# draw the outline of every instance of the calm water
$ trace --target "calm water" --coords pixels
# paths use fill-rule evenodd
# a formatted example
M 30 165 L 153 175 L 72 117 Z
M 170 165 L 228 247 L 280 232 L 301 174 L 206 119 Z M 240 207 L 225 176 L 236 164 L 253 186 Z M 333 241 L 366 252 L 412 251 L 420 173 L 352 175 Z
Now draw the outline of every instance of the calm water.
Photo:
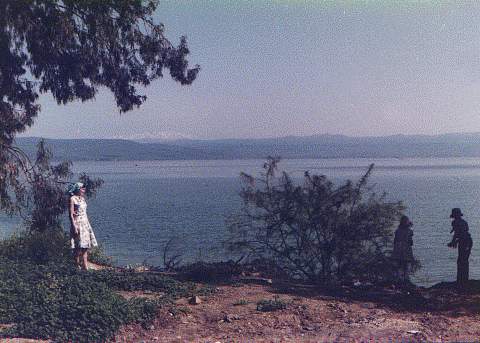
M 175 250 L 184 254 L 184 261 L 191 261 L 198 258 L 209 260 L 219 260 L 225 257 L 221 245 L 226 235 L 225 217 L 239 210 L 241 203 L 238 193 L 240 187 L 239 172 L 258 173 L 264 161 L 258 160 L 236 160 L 232 161 L 174 161 L 78 162 L 73 166 L 76 171 L 103 178 L 105 182 L 97 197 L 89 201 L 89 216 L 98 239 L 119 264 L 142 263 L 145 259 L 149 264 L 162 264 L 162 246 L 171 238 L 175 238 Z M 451 239 L 449 214 L 452 207 L 461 207 L 469 224 L 474 242 L 471 260 L 471 276 L 480 279 L 480 159 L 457 158 L 453 159 L 367 159 L 315 160 L 284 160 L 279 167 L 300 178 L 305 170 L 326 175 L 336 181 L 359 178 L 370 162 L 374 162 L 376 167 L 370 180 L 378 194 L 385 190 L 393 200 L 403 200 L 408 207 L 407 214 L 414 223 L 414 252 L 425 266 L 415 277 L 416 282 L 426 285 L 454 279 L 456 268 L 456 250 L 448 249 L 445 244 Z M 18 227 L 18 220 L 4 218 L 0 224 L 0 235 L 6 237 Z

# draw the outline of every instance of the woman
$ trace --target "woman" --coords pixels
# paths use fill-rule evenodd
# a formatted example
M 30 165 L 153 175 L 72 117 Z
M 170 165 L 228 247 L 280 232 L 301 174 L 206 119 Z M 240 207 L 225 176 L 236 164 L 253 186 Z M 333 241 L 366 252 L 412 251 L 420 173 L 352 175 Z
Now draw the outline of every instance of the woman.
M 76 263 L 79 268 L 86 270 L 88 269 L 88 249 L 89 249 L 98 245 L 91 226 L 88 219 L 86 210 L 87 208 L 87 204 L 84 197 L 86 189 L 83 183 L 79 182 L 73 184 L 69 187 L 68 192 L 71 195 L 69 201 L 69 210 L 71 225 L 71 246 L 73 250 Z
M 410 263 L 411 265 L 414 261 L 412 245 L 413 247 L 413 230 L 410 228 L 414 225 L 407 216 L 402 216 L 400 220 L 399 226 L 395 232 L 394 242 L 393 257 L 397 262 L 400 270 L 400 278 L 404 283 L 409 281 L 408 275 Z

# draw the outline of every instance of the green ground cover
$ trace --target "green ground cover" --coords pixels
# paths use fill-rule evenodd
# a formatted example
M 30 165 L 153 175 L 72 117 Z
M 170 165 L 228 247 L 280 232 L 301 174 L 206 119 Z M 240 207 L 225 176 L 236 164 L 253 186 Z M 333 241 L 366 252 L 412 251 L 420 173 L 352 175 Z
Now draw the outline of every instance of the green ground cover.
M 80 342 L 102 342 L 113 337 L 115 333 L 122 325 L 135 322 L 147 326 L 153 319 L 161 306 L 170 305 L 174 299 L 195 294 L 195 285 L 187 282 L 180 282 L 160 274 L 150 273 L 138 273 L 131 271 L 99 270 L 80 271 L 74 266 L 63 234 L 22 234 L 0 242 L 0 323 L 14 325 L 1 331 L 0 337 L 18 337 L 48 339 L 59 342 L 71 341 Z M 133 291 L 136 290 L 148 290 L 160 294 L 154 299 L 136 298 L 126 299 L 119 295 L 116 291 Z

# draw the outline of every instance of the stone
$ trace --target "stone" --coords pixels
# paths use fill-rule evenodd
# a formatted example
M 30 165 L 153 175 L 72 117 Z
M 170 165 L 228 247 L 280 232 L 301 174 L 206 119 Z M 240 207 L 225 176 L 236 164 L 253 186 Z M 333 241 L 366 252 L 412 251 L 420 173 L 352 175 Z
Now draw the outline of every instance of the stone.
M 230 323 L 234 321 L 234 320 L 238 320 L 239 318 L 239 317 L 235 315 L 228 314 L 224 316 L 223 321 L 227 323 Z
M 201 303 L 202 301 L 199 296 L 194 296 L 189 299 L 189 304 L 193 305 L 197 305 Z
M 412 334 L 414 334 L 415 335 L 420 333 L 420 331 L 416 330 L 410 330 L 408 331 L 407 332 L 407 333 Z

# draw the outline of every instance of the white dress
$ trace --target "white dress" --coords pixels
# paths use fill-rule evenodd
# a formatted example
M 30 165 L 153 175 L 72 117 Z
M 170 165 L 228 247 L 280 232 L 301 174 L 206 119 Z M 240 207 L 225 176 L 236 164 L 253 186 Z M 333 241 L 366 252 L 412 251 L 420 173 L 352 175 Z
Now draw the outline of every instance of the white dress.
M 83 197 L 73 195 L 71 199 L 74 205 L 74 212 L 73 219 L 75 226 L 79 231 L 79 236 L 71 238 L 71 245 L 72 249 L 77 248 L 90 248 L 98 246 L 94 233 L 88 219 L 86 210 L 87 208 L 87 203 Z

